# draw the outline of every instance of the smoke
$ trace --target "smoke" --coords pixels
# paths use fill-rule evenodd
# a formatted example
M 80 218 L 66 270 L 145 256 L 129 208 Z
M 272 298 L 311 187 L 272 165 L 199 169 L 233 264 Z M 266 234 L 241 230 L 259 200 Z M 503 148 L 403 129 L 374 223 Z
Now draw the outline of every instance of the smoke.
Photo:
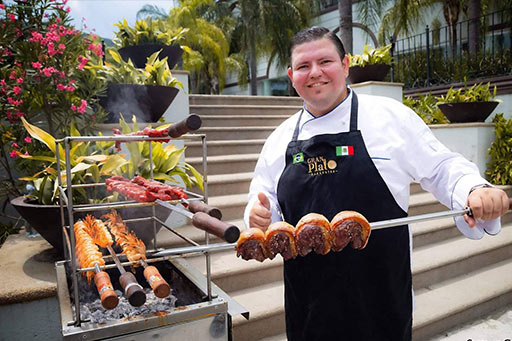
M 139 122 L 152 122 L 151 103 L 151 98 L 146 87 L 142 85 L 128 84 L 110 84 L 108 88 L 108 97 L 105 104 L 102 104 L 110 114 L 109 117 L 109 121 L 115 123 L 119 122 L 121 113 L 127 122 L 131 122 L 131 118 L 134 114 Z

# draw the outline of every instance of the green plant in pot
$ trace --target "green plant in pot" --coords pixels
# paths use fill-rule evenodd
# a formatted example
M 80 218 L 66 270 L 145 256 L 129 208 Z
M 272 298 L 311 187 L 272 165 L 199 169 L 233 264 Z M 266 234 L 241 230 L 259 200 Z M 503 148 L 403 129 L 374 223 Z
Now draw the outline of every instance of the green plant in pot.
M 487 165 L 486 176 L 491 183 L 498 185 L 511 185 L 512 183 L 512 119 L 505 119 L 503 113 L 497 113 L 493 118 L 492 122 L 494 123 L 495 141 L 491 143 L 491 147 L 489 149 L 490 160 Z
M 177 86 L 182 87 L 182 85 L 172 74 L 167 63 L 167 57 L 160 59 L 158 58 L 160 51 L 155 52 L 149 57 L 145 66 L 143 69 L 136 68 L 134 64 L 129 59 L 127 63 L 122 59 L 119 53 L 113 49 L 109 49 L 108 52 L 110 58 L 104 65 L 96 66 L 98 73 L 102 74 L 108 83 L 107 92 L 107 96 L 101 99 L 100 103 L 110 114 L 107 122 L 117 122 L 121 113 L 136 115 L 141 121 L 148 122 L 157 122 L 165 112 L 174 99 L 178 92 Z
M 20 153 L 18 157 L 39 163 L 41 170 L 31 176 L 20 178 L 34 187 L 34 191 L 28 195 L 15 198 L 11 202 L 21 215 L 52 245 L 59 251 L 63 251 L 60 209 L 59 201 L 56 139 L 45 131 L 23 120 L 24 125 L 31 137 L 43 143 L 50 151 L 44 155 L 25 155 Z M 74 142 L 70 143 L 71 181 L 73 185 L 95 184 L 103 183 L 106 178 L 116 175 L 131 178 L 138 174 L 149 179 L 149 144 L 140 142 L 126 144 L 130 154 L 129 159 L 114 149 L 114 142 Z M 152 142 L 153 146 L 152 158 L 154 165 L 154 179 L 178 183 L 180 178 L 185 185 L 198 187 L 202 191 L 203 178 L 190 164 L 180 162 L 185 148 L 179 149 L 172 145 L 164 146 L 160 143 Z M 96 185 L 89 187 L 73 187 L 73 205 L 86 207 L 88 205 L 116 201 L 120 199 L 116 193 L 107 193 L 105 187 Z M 153 221 L 126 224 L 147 244 L 153 237 Z M 151 206 L 134 210 L 120 209 L 121 216 L 125 219 L 147 217 L 152 215 Z M 66 159 L 62 142 L 59 149 L 61 183 L 66 184 Z M 156 208 L 156 216 L 165 222 L 170 212 L 162 208 Z M 122 120 L 123 132 L 131 132 L 130 127 Z M 71 128 L 71 136 L 80 136 L 78 130 Z M 75 220 L 82 217 L 87 213 L 75 213 Z M 108 211 L 94 211 L 94 215 L 98 216 Z M 132 129 L 137 130 L 136 120 Z M 67 212 L 63 215 L 67 219 Z
M 458 89 L 450 88 L 445 95 L 436 97 L 437 105 L 440 109 L 452 123 L 479 122 L 484 122 L 487 118 L 501 101 L 494 99 L 497 91 L 496 85 L 491 93 L 490 83 L 485 84 L 479 83 L 468 87 L 466 81 L 464 87 Z
M 449 123 L 449 121 L 436 104 L 437 102 L 436 97 L 429 93 L 424 95 L 420 94 L 415 98 L 408 96 L 404 96 L 403 100 L 403 104 L 409 107 L 419 115 L 423 120 L 427 124 L 444 124 Z
M 392 57 L 390 53 L 391 45 L 388 45 L 383 47 L 371 48 L 365 44 L 363 52 L 361 55 L 349 55 L 350 63 L 349 74 L 348 78 L 351 84 L 359 83 L 367 81 L 380 81 L 384 80 L 390 69 L 392 61 Z
M 168 67 L 173 68 L 179 60 L 183 52 L 179 44 L 179 42 L 188 30 L 183 28 L 179 28 L 175 30 L 170 29 L 164 20 L 154 20 L 150 17 L 142 20 L 138 20 L 133 27 L 129 26 L 126 19 L 114 25 L 120 30 L 115 32 L 116 36 L 114 43 L 119 50 L 120 54 L 125 61 L 132 60 L 133 64 L 138 68 L 143 68 L 148 57 L 157 51 L 162 50 L 161 55 L 167 57 Z

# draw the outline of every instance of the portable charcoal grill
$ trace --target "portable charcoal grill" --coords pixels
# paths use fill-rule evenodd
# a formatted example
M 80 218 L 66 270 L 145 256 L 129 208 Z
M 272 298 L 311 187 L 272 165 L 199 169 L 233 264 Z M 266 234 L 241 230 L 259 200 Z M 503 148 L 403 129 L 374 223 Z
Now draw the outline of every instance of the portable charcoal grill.
M 210 258 L 208 250 L 209 236 L 205 232 L 205 245 L 200 245 L 181 235 L 172 228 L 156 217 L 154 203 L 123 202 L 73 207 L 72 196 L 72 187 L 101 186 L 105 184 L 71 185 L 71 165 L 66 161 L 66 186 L 58 177 L 59 185 L 64 244 L 67 249 L 67 259 L 56 263 L 58 297 L 61 316 L 62 335 L 65 340 L 95 340 L 99 339 L 132 340 L 146 340 L 152 338 L 163 340 L 231 340 L 231 317 L 238 314 L 249 317 L 249 312 L 211 282 Z M 146 252 L 147 262 L 158 268 L 162 277 L 171 285 L 171 295 L 164 299 L 156 298 L 142 274 L 142 266 L 137 267 L 135 273 L 138 283 L 142 286 L 147 298 L 145 303 L 139 307 L 132 307 L 122 295 L 122 289 L 119 283 L 119 272 L 109 255 L 104 257 L 106 265 L 100 269 L 106 271 L 119 298 L 119 305 L 110 311 L 102 308 L 97 290 L 94 284 L 89 285 L 81 273 L 92 269 L 80 269 L 77 264 L 73 228 L 76 213 L 132 208 L 152 205 L 152 216 L 133 219 L 124 219 L 126 223 L 148 220 L 153 220 L 154 231 L 153 249 Z M 156 224 L 161 225 L 194 246 L 176 249 L 176 254 L 195 252 L 201 252 L 205 255 L 206 267 L 206 277 L 193 267 L 183 258 L 177 255 L 165 257 L 150 257 L 159 251 L 156 238 Z M 120 141 L 125 142 L 164 140 L 166 137 L 130 136 L 89 136 L 87 137 L 68 137 L 56 141 L 57 170 L 60 175 L 59 145 L 64 144 L 66 160 L 70 160 L 70 142 Z M 183 138 L 201 138 L 203 149 L 203 171 L 205 194 L 201 195 L 189 192 L 189 201 L 200 200 L 207 202 L 207 186 L 206 143 L 204 134 L 186 134 Z M 149 142 L 150 175 L 153 180 L 152 148 Z M 69 225 L 64 221 L 65 210 L 67 210 Z M 122 266 L 134 265 L 129 262 L 123 262 Z

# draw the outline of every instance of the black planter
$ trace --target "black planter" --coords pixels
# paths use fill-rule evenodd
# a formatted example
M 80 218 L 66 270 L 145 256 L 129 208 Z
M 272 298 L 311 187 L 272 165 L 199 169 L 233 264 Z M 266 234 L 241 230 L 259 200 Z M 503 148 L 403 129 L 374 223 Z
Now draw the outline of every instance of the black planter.
M 127 122 L 131 122 L 132 114 L 137 117 L 138 122 L 157 122 L 165 112 L 176 96 L 179 90 L 173 87 L 153 85 L 123 84 L 110 83 L 107 89 L 107 97 L 100 97 L 100 105 L 104 107 L 109 114 L 105 123 L 118 123 L 121 113 Z
M 127 59 L 131 59 L 136 68 L 144 68 L 147 62 L 147 58 L 157 51 L 162 50 L 159 55 L 159 59 L 168 58 L 167 61 L 169 68 L 172 69 L 180 59 L 182 55 L 183 51 L 179 45 L 171 45 L 149 44 L 145 44 L 141 45 L 129 46 L 119 49 L 118 51 L 125 62 L 129 60 Z
M 491 114 L 498 104 L 498 102 L 494 101 L 490 101 L 488 102 L 477 102 L 455 103 L 451 103 L 439 104 L 438 107 L 448 119 L 452 123 L 482 122 L 484 122 L 487 117 Z
M 391 67 L 390 65 L 380 64 L 371 64 L 363 67 L 359 66 L 351 66 L 349 69 L 349 74 L 348 79 L 350 84 L 354 84 L 369 81 L 383 81 L 387 75 Z
M 12 199 L 11 203 L 22 217 L 49 243 L 62 254 L 63 252 L 63 240 L 60 207 L 56 205 L 41 205 L 34 203 L 26 202 L 23 196 Z M 148 247 L 154 238 L 153 223 L 152 219 L 147 221 L 133 222 L 127 222 L 128 228 L 134 231 L 138 238 L 140 238 Z M 121 209 L 117 211 L 123 219 L 129 219 L 147 217 L 152 216 L 152 207 L 144 207 L 135 209 Z M 106 210 L 104 211 L 96 211 L 75 213 L 74 218 L 76 220 L 83 218 L 89 213 L 99 218 L 104 214 L 110 212 Z M 161 207 L 156 207 L 156 215 L 160 220 L 164 221 L 170 216 L 170 211 Z M 65 207 L 65 217 L 66 225 L 68 225 L 67 209 Z M 157 232 L 162 227 L 157 223 Z M 88 205 L 78 205 L 75 207 L 85 207 Z

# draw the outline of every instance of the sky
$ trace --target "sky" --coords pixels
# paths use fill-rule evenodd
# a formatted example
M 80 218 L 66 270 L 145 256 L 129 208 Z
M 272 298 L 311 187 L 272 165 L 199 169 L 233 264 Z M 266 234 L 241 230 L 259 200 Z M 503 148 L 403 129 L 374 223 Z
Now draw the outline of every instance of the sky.
M 73 23 L 77 29 L 80 29 L 85 32 L 91 32 L 95 28 L 95 33 L 105 38 L 113 39 L 115 36 L 114 32 L 118 29 L 112 25 L 126 19 L 131 26 L 135 25 L 137 11 L 141 9 L 144 5 L 148 4 L 163 8 L 168 12 L 173 6 L 173 0 L 79 0 L 69 0 L 67 4 L 71 9 L 70 15 L 73 19 Z

